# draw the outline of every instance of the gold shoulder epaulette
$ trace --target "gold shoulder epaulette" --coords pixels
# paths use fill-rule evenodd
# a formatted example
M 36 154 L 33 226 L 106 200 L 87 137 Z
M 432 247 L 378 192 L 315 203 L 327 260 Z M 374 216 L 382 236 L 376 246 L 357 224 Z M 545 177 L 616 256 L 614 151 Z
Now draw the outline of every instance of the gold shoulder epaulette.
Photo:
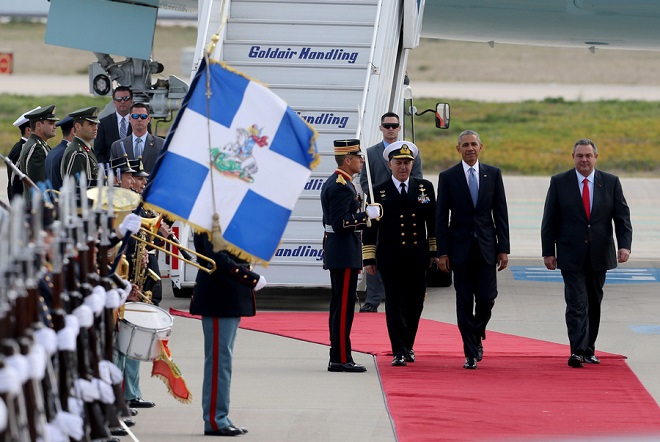
M 337 180 L 336 178 L 336 183 L 343 184 L 341 185 L 346 185 L 346 181 L 342 175 L 338 175 Z

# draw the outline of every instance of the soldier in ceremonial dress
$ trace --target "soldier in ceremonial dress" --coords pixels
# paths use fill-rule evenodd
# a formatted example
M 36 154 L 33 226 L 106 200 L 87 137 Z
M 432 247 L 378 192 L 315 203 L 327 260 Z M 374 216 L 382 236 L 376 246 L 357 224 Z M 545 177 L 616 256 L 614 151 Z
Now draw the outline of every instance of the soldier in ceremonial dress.
M 354 362 L 351 353 L 350 335 L 354 314 L 358 273 L 362 267 L 361 240 L 360 233 L 366 226 L 368 218 L 377 218 L 381 212 L 378 206 L 368 206 L 366 211 L 360 211 L 360 201 L 355 187 L 352 181 L 353 175 L 359 173 L 364 162 L 358 139 L 335 140 L 334 147 L 335 158 L 338 168 L 324 183 L 321 190 L 321 200 L 325 230 L 323 246 L 323 258 L 324 268 L 330 271 L 332 291 L 329 322 L 331 347 L 328 371 L 337 372 L 366 372 L 366 367 Z
M 99 107 L 89 107 L 72 112 L 68 115 L 74 120 L 74 126 L 75 136 L 66 149 L 62 160 L 60 172 L 62 177 L 69 176 L 76 176 L 84 171 L 88 181 L 88 185 L 93 186 L 96 182 L 98 171 L 98 163 L 92 147 L 92 143 L 97 134 Z
M 383 155 L 392 171 L 391 177 L 374 187 L 374 200 L 383 206 L 384 217 L 373 222 L 373 226 L 365 231 L 363 251 L 365 271 L 374 276 L 379 269 L 385 286 L 386 320 L 394 358 L 392 362 L 393 366 L 404 366 L 409 362 L 415 362 L 414 344 L 426 294 L 426 269 L 438 259 L 435 234 L 435 193 L 430 181 L 410 176 L 418 150 L 414 144 L 406 141 L 399 141 L 391 144 L 384 150 Z

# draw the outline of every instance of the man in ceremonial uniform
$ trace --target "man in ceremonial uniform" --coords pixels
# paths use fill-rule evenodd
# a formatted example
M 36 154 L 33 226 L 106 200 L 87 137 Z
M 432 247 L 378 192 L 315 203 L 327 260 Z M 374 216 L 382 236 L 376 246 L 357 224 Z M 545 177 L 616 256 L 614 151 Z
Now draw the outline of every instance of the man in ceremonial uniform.
M 435 195 L 433 185 L 429 181 L 412 177 L 413 164 L 418 154 L 418 148 L 412 143 L 405 141 L 391 143 L 382 153 L 392 173 L 391 177 L 374 187 L 375 203 L 381 204 L 385 215 L 380 219 L 374 221 L 372 225 L 365 233 L 363 251 L 364 268 L 367 274 L 374 275 L 380 270 L 385 288 L 386 318 L 393 356 L 392 366 L 405 366 L 409 362 L 415 362 L 414 344 L 426 294 L 426 270 L 432 264 L 437 262 L 437 251 L 435 233 Z
M 45 164 L 46 170 L 46 177 L 50 182 L 53 189 L 59 191 L 63 183 L 60 168 L 63 156 L 66 149 L 74 137 L 73 124 L 73 120 L 68 114 L 66 117 L 56 123 L 56 126 L 61 128 L 63 138 L 62 141 L 49 152 L 46 158 Z
M 14 165 L 18 166 L 19 159 L 23 145 L 26 143 L 31 134 L 30 121 L 24 116 L 41 108 L 39 105 L 38 107 L 20 116 L 13 124 L 13 126 L 18 127 L 21 134 L 21 138 L 12 148 L 7 158 L 11 160 Z M 12 169 L 7 167 L 8 181 L 7 193 L 9 201 L 11 201 L 15 195 L 22 195 L 23 189 L 23 185 L 21 181 L 17 179 Z
M 97 134 L 99 107 L 90 107 L 74 111 L 68 115 L 74 120 L 75 137 L 66 149 L 62 160 L 60 172 L 62 177 L 71 175 L 78 178 L 77 175 L 83 172 L 87 175 L 88 186 L 93 186 L 96 182 L 98 171 L 98 163 L 95 155 L 92 149 L 92 143 Z
M 321 190 L 321 200 L 325 230 L 323 246 L 323 258 L 324 268 L 330 271 L 332 291 L 329 323 L 331 344 L 328 371 L 337 372 L 366 372 L 366 367 L 354 362 L 351 353 L 350 333 L 353 321 L 356 297 L 357 278 L 362 265 L 362 260 L 360 231 L 366 227 L 368 218 L 377 218 L 381 212 L 378 206 L 368 206 L 366 212 L 360 210 L 360 201 L 355 187 L 352 181 L 354 175 L 360 172 L 364 161 L 360 147 L 359 139 L 335 140 L 334 147 L 335 158 L 338 168 L 324 183 Z
M 251 271 L 249 263 L 225 250 L 214 251 L 213 245 L 206 234 L 194 234 L 194 244 L 197 252 L 213 260 L 217 268 L 212 274 L 202 271 L 198 271 L 190 310 L 192 314 L 201 315 L 204 338 L 204 368 L 202 400 L 204 427 L 204 434 L 211 436 L 237 436 L 248 432 L 246 428 L 235 426 L 229 416 L 233 347 L 241 317 L 255 316 L 256 312 L 255 292 L 266 286 L 266 278 Z
M 55 115 L 55 104 L 45 108 L 41 108 L 24 115 L 30 122 L 32 133 L 29 139 L 22 147 L 18 165 L 19 169 L 31 179 L 35 184 L 46 180 L 45 161 L 47 155 L 51 148 L 47 143 L 48 140 L 56 135 L 56 128 L 55 123 L 59 120 Z M 30 199 L 29 187 L 23 182 L 23 194 L 28 204 Z

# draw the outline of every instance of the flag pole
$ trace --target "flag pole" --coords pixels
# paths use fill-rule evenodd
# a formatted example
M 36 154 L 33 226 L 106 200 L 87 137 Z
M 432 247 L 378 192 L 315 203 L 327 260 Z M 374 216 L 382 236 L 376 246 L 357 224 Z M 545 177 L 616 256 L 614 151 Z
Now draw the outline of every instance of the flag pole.
M 357 130 L 358 138 L 360 141 L 360 149 L 363 153 L 366 171 L 368 187 L 369 197 L 370 202 L 373 203 L 374 201 L 373 187 L 372 178 L 370 173 L 370 169 L 366 146 L 362 142 L 362 132 L 363 118 L 361 108 L 358 103 L 358 128 Z M 367 226 L 371 228 L 371 219 L 367 218 Z M 363 200 L 363 207 L 367 202 Z

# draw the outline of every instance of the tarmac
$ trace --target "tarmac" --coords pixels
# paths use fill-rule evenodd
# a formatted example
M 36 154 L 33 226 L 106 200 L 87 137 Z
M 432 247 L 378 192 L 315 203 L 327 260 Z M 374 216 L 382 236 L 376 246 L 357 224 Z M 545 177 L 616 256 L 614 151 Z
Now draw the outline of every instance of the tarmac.
M 327 373 L 328 347 L 321 345 L 240 329 L 235 346 L 230 418 L 238 425 L 248 427 L 249 433 L 239 438 L 254 441 L 357 441 L 388 442 L 397 440 L 387 407 L 374 358 L 369 354 L 354 353 L 355 361 L 367 366 L 368 372 L 360 374 Z M 627 355 L 627 363 L 656 401 L 660 404 L 660 337 L 659 260 L 657 256 L 660 249 L 660 180 L 651 178 L 622 178 L 622 184 L 631 210 L 634 235 L 631 261 L 619 267 L 625 271 L 645 271 L 650 277 L 643 283 L 606 284 L 597 350 Z M 194 397 L 191 404 L 179 403 L 169 395 L 162 381 L 150 377 L 151 363 L 141 363 L 141 387 L 144 398 L 157 404 L 155 408 L 140 410 L 133 428 L 134 440 L 146 442 L 175 442 L 203 440 L 203 423 L 201 413 L 201 392 L 203 357 L 201 324 L 197 320 L 175 317 L 170 342 L 171 353 Z M 568 345 L 564 315 L 563 283 L 559 282 L 539 282 L 529 279 L 516 279 L 510 268 L 498 274 L 499 292 L 489 330 Z M 544 200 L 550 178 L 505 176 L 505 185 L 508 199 L 512 246 L 509 265 L 524 268 L 542 267 L 539 233 Z M 330 300 L 322 295 L 302 297 L 294 293 L 273 300 L 257 294 L 257 311 L 327 311 Z M 423 318 L 456 324 L 454 288 L 429 288 L 423 314 Z M 174 298 L 169 282 L 164 279 L 164 297 L 161 308 L 187 310 L 189 299 Z M 63 95 L 67 89 L 50 79 L 48 95 Z M 6 171 L 0 167 L 0 200 L 6 201 Z M 31 93 L 5 81 L 0 81 L 0 94 L 8 87 L 12 93 Z M 463 359 L 451 362 L 462 371 Z M 566 169 L 572 167 L 568 155 Z M 602 364 L 598 369 L 607 370 L 607 364 Z M 437 183 L 436 176 L 426 178 Z M 566 377 L 572 374 L 566 366 Z

